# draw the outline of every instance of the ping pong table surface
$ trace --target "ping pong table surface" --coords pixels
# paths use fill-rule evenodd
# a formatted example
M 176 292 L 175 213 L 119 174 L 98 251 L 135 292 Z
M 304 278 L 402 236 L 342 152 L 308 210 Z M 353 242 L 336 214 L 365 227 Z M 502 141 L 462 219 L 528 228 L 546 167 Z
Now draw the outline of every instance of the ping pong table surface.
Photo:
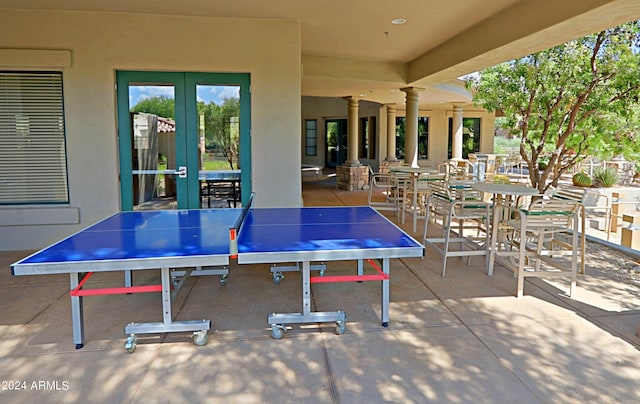
M 375 210 L 366 206 L 349 207 L 252 208 L 119 212 L 13 264 L 11 272 L 15 275 L 31 275 L 69 273 L 71 280 L 71 296 L 74 340 L 78 349 L 84 345 L 84 326 L 82 312 L 82 297 L 87 295 L 147 292 L 162 292 L 169 305 L 163 304 L 163 319 L 162 323 L 128 324 L 124 332 L 135 337 L 135 333 L 149 333 L 194 331 L 194 341 L 202 341 L 211 324 L 209 320 L 173 322 L 171 318 L 171 294 L 175 284 L 172 274 L 176 268 L 196 268 L 190 274 L 225 274 L 229 271 L 197 272 L 203 268 L 227 266 L 234 260 L 239 264 L 277 263 L 292 262 L 299 264 L 303 279 L 303 296 L 310 294 L 310 285 L 315 279 L 310 275 L 311 263 L 341 260 L 358 260 L 358 275 L 344 279 L 330 278 L 335 281 L 380 280 L 382 285 L 382 325 L 388 325 L 389 285 L 389 258 L 422 257 L 424 246 Z M 83 291 L 84 279 L 89 272 L 124 271 L 128 275 L 134 270 L 161 269 L 162 284 L 152 288 L 141 286 L 136 289 L 128 279 L 125 287 L 99 292 Z M 339 331 L 343 332 L 347 316 L 342 312 L 311 312 L 308 296 L 303 298 L 302 313 L 271 314 L 268 319 L 274 338 L 280 338 L 287 323 L 336 322 Z M 370 261 L 379 273 L 372 278 L 363 274 L 362 261 L 366 260 L 379 260 L 383 268 Z

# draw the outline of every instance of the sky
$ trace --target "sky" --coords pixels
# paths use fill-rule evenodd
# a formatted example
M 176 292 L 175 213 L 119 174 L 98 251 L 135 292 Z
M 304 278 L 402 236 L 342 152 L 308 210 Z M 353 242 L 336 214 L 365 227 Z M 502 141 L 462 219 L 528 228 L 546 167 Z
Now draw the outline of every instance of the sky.
M 198 101 L 202 101 L 206 103 L 214 102 L 220 106 L 225 98 L 239 98 L 239 86 L 224 86 L 202 85 L 198 85 L 196 90 Z M 165 96 L 170 98 L 174 98 L 174 90 L 173 86 L 129 86 L 129 96 L 130 106 L 132 107 L 142 100 L 150 97 Z

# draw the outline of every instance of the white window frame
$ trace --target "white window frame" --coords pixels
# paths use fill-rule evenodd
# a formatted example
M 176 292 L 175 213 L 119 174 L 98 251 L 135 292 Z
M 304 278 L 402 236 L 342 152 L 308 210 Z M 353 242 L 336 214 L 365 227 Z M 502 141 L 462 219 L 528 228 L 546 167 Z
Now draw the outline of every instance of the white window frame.
M 305 152 L 306 156 L 317 156 L 317 119 L 305 119 Z

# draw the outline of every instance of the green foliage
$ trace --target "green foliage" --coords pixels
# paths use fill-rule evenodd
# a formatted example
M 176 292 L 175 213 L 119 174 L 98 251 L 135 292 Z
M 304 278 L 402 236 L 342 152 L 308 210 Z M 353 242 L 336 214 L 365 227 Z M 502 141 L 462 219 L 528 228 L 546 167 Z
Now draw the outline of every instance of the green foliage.
M 533 186 L 543 192 L 551 185 L 556 186 L 559 177 L 588 155 L 609 158 L 617 155 L 636 156 L 640 153 L 640 141 L 636 138 L 640 128 L 640 108 L 637 101 L 640 97 L 640 56 L 638 52 L 639 35 L 638 22 L 633 22 L 597 33 L 530 55 L 489 68 L 481 72 L 478 79 L 469 79 L 466 86 L 474 92 L 474 103 L 490 110 L 503 110 L 506 122 L 501 125 L 507 128 L 514 128 L 521 140 L 521 155 L 530 167 L 536 167 L 544 155 L 548 158 L 547 168 L 541 171 L 531 170 L 530 177 Z
M 494 152 L 498 154 L 519 154 L 520 138 L 514 138 L 510 139 L 499 136 L 495 136 L 494 139 Z
M 131 112 L 137 113 L 142 112 L 156 115 L 164 118 L 175 119 L 175 104 L 174 99 L 166 96 L 157 96 L 155 97 L 145 98 L 131 108 Z
M 239 128 L 240 100 L 237 98 L 226 98 L 221 105 L 216 104 L 212 102 L 208 104 L 202 102 L 198 102 L 198 114 L 204 118 L 205 141 L 207 149 L 215 150 L 224 154 L 231 168 L 233 168 L 233 163 L 239 152 Z
M 595 169 L 593 174 L 594 180 L 597 186 L 608 188 L 614 186 L 620 181 L 620 177 L 617 170 L 613 167 L 609 167 L 603 168 L 604 167 L 599 167 Z
M 202 169 L 204 170 L 213 171 L 220 170 L 224 170 L 229 168 L 229 163 L 225 160 L 210 159 L 206 159 L 203 163 Z

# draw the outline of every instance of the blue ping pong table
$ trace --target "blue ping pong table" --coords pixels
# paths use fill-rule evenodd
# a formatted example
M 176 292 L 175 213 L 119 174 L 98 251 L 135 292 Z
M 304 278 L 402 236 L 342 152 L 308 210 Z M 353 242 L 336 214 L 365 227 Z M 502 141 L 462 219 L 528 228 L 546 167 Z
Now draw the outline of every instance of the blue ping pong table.
M 13 264 L 13 275 L 41 275 L 66 273 L 70 275 L 73 339 L 78 350 L 85 344 L 82 297 L 94 295 L 157 292 L 162 294 L 162 322 L 126 324 L 125 331 L 129 336 L 125 346 L 130 353 L 135 350 L 136 334 L 174 332 L 192 332 L 195 345 L 205 345 L 211 320 L 173 321 L 170 302 L 179 282 L 192 275 L 220 275 L 224 280 L 229 263 L 236 259 L 238 264 L 279 263 L 295 263 L 300 265 L 302 276 L 302 311 L 298 313 L 269 314 L 268 321 L 274 338 L 281 338 L 286 324 L 336 322 L 338 334 L 345 331 L 346 315 L 343 311 L 329 312 L 311 312 L 311 282 L 346 282 L 380 280 L 382 293 L 381 322 L 386 327 L 389 321 L 389 276 L 390 258 L 420 257 L 424 254 L 422 245 L 372 208 L 360 207 L 255 208 L 120 212 Z M 130 277 L 125 277 L 125 286 L 121 288 L 88 289 L 83 284 L 93 272 L 122 271 L 129 275 L 133 270 L 161 269 L 161 285 L 132 286 Z M 311 276 L 311 262 L 341 261 L 343 260 L 369 260 L 376 270 L 374 274 L 365 275 L 360 264 L 356 276 Z

